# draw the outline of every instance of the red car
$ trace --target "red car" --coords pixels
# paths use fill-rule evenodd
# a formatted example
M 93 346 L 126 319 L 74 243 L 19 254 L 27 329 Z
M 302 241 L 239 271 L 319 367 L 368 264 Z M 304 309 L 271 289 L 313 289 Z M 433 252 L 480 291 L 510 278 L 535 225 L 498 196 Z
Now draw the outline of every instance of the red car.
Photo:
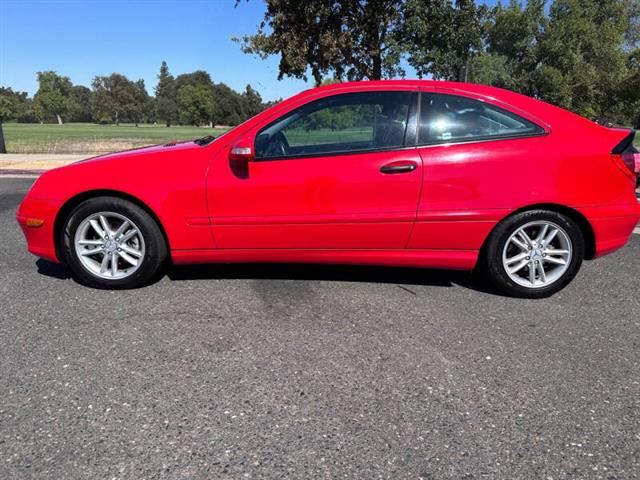
M 135 287 L 149 282 L 169 259 L 173 264 L 239 262 L 304 262 L 366 264 L 472 270 L 481 269 L 506 294 L 531 298 L 547 296 L 569 284 L 584 260 L 601 256 L 624 246 L 640 217 L 640 206 L 634 195 L 638 154 L 632 145 L 634 131 L 606 128 L 560 108 L 508 91 L 480 85 L 431 81 L 374 81 L 331 85 L 306 91 L 265 111 L 218 138 L 209 137 L 101 156 L 49 171 L 36 181 L 16 214 L 31 253 L 55 262 L 65 262 L 82 283 L 101 288 Z

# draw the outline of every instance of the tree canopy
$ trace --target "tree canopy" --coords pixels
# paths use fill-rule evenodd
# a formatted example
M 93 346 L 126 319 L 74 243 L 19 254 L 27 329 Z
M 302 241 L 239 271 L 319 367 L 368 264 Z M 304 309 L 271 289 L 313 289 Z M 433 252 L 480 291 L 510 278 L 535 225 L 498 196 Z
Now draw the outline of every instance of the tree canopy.
M 630 104 L 637 103 L 640 89 L 633 93 L 628 91 L 629 77 L 634 76 L 630 59 L 632 55 L 625 46 L 633 35 L 628 33 L 632 3 L 625 0 L 554 0 L 550 5 L 548 14 L 544 13 L 545 0 L 530 0 L 524 6 L 514 0 L 506 7 L 498 5 L 492 11 L 486 24 L 485 50 L 472 63 L 470 70 L 470 81 L 500 86 L 542 99 L 590 118 L 603 118 L 629 124 L 631 120 Z
M 63 118 L 71 107 L 71 102 L 70 97 L 72 84 L 69 77 L 59 75 L 53 71 L 43 71 L 37 73 L 39 88 L 34 97 L 35 107 L 41 119 L 49 117 L 55 117 L 61 126 L 63 123 Z
M 308 71 L 318 85 L 325 76 L 331 75 L 351 80 L 376 79 L 393 76 L 401 73 L 399 62 L 402 49 L 399 43 L 398 30 L 403 26 L 403 9 L 406 2 L 395 0 L 345 1 L 321 0 L 310 2 L 295 0 L 268 0 L 265 16 L 256 33 L 236 40 L 242 44 L 242 50 L 246 53 L 256 54 L 264 58 L 270 55 L 280 55 L 279 80 L 286 75 L 307 80 Z
M 161 65 L 160 72 L 158 76 L 158 83 L 155 89 L 156 101 L 156 114 L 158 119 L 164 121 L 168 127 L 176 120 L 177 114 L 177 92 L 174 78 L 169 72 L 169 68 L 164 60 Z
M 212 121 L 212 110 L 213 104 L 211 90 L 204 85 L 193 85 L 187 84 L 178 90 L 178 107 L 181 123 L 187 125 L 201 125 L 206 124 Z
M 262 21 L 254 34 L 237 39 L 243 51 L 263 58 L 273 55 L 279 56 L 279 77 L 312 78 L 318 86 L 327 78 L 342 80 L 378 79 L 405 76 L 404 65 L 410 65 L 419 77 L 453 80 L 465 80 L 507 88 L 542 99 L 591 118 L 601 118 L 628 123 L 639 114 L 640 98 L 638 61 L 640 46 L 640 0 L 512 0 L 505 5 L 499 3 L 491 8 L 470 0 L 322 0 L 302 3 L 296 0 L 266 0 L 267 7 Z

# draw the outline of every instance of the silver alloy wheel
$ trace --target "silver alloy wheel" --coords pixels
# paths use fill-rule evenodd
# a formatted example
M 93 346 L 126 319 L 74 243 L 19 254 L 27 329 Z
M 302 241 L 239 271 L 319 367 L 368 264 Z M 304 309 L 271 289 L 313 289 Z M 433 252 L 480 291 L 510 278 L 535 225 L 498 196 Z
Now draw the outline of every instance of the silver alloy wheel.
M 74 240 L 75 253 L 85 269 L 92 274 L 100 278 L 112 280 L 127 278 L 139 269 L 144 259 L 145 251 L 145 242 L 140 230 L 133 221 L 122 215 L 114 212 L 98 212 L 87 217 L 80 224 L 76 232 Z
M 549 286 L 561 278 L 569 267 L 572 257 L 572 243 L 568 235 L 560 226 L 548 221 L 534 221 L 521 226 L 510 236 L 505 245 L 502 256 L 504 269 L 511 280 L 524 287 L 531 288 L 540 288 Z

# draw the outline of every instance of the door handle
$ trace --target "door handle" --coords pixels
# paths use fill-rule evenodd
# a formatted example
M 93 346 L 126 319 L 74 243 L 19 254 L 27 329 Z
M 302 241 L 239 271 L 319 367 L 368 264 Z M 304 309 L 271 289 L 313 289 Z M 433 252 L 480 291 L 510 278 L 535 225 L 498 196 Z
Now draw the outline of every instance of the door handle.
M 385 174 L 389 174 L 408 173 L 414 171 L 417 167 L 417 163 L 413 161 L 401 160 L 402 161 L 397 161 L 384 165 L 380 169 L 381 173 Z

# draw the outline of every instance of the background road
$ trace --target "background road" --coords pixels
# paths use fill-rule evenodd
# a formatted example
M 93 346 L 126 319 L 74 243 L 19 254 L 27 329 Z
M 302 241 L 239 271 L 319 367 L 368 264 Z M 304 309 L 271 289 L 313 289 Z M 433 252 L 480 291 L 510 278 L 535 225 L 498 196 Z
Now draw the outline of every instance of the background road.
M 586 265 L 571 286 L 549 300 L 531 301 L 503 298 L 470 284 L 467 274 L 401 269 L 312 266 L 216 266 L 174 269 L 157 284 L 135 291 L 115 292 L 91 290 L 75 283 L 64 269 L 29 256 L 14 217 L 16 207 L 33 180 L 0 178 L 0 478 L 283 478 L 626 479 L 640 476 L 640 235 L 635 235 L 625 250 Z

